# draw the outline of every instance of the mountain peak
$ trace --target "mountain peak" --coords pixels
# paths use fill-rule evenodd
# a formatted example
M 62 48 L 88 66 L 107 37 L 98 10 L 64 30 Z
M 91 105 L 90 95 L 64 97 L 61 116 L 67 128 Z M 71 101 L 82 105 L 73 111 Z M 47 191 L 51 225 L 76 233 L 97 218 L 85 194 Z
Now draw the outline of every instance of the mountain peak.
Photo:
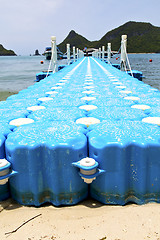
M 69 40 L 70 39 L 73 38 L 78 34 L 73 30 L 71 30 L 68 35 Z
M 151 26 L 149 27 L 153 26 L 151 23 L 147 22 L 139 22 L 133 21 L 129 21 L 124 24 L 122 25 L 125 26 L 137 25 L 135 26 L 140 25 L 145 26 L 143 25 L 147 26 Z
M 58 45 L 58 46 L 62 52 L 66 52 L 66 44 L 69 43 L 71 48 L 74 46 L 80 49 L 84 49 L 84 47 L 91 48 L 97 48 L 97 49 L 102 46 L 106 46 L 107 48 L 107 43 L 111 42 L 112 46 L 112 49 L 116 51 L 120 48 L 121 40 L 121 36 L 125 34 L 128 36 L 128 43 L 127 47 L 128 53 L 143 52 L 155 52 L 159 53 L 160 51 L 160 44 L 159 46 L 160 38 L 160 27 L 156 27 L 151 24 L 152 23 L 146 22 L 141 22 L 129 21 L 124 24 L 108 32 L 98 41 L 90 41 L 81 35 L 77 33 L 73 30 L 70 31 L 68 35 L 64 40 L 63 42 Z

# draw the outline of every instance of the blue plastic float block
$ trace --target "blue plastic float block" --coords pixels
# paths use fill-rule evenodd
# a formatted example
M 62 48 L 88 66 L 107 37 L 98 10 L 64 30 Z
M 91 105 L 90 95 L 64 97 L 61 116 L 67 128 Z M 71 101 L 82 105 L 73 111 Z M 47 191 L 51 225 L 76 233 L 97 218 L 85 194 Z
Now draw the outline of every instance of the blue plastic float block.
M 112 64 L 112 66 L 120 70 L 120 64 Z
M 112 97 L 108 97 L 108 98 L 104 96 L 104 97 L 102 96 L 97 98 L 95 99 L 97 100 L 93 100 L 92 103 L 93 104 L 97 106 L 104 107 L 118 106 L 120 107 L 124 106 L 127 107 L 127 106 L 129 107 L 133 105 L 134 105 L 134 101 L 132 100 L 126 100 L 123 98 L 118 97 L 116 98 L 117 97 L 110 98 Z
M 3 201 L 9 198 L 10 197 L 9 188 L 8 181 L 6 184 L 2 185 L 0 185 L 0 201 Z
M 17 94 L 15 94 L 10 96 L 6 99 L 9 100 L 18 100 L 19 99 L 19 95 Z
M 134 109 L 130 107 L 124 107 L 112 106 L 110 107 L 105 107 L 100 108 L 100 107 L 94 110 L 90 113 L 87 115 L 90 117 L 98 118 L 100 121 L 112 119 L 117 121 L 122 120 L 141 120 L 149 115 L 147 110 L 145 114 L 145 111 L 138 109 Z
M 69 107 L 77 107 L 82 105 L 88 103 L 87 101 L 83 100 L 80 98 L 71 98 L 71 96 L 66 97 L 68 98 L 58 98 L 58 97 L 50 101 L 43 101 L 45 102 L 39 101 L 39 104 L 46 107 L 49 103 L 51 105 L 49 106 L 55 107 L 53 108 L 58 107 L 64 106 Z
M 132 72 L 128 71 L 127 73 L 132 76 L 133 73 L 133 77 L 138 79 L 138 80 L 142 81 L 143 75 L 143 73 L 139 71 L 135 70 L 132 70 Z
M 11 110 L 12 108 L 12 112 L 14 109 L 14 111 L 18 109 L 19 110 L 26 110 L 27 108 L 28 107 L 37 105 L 37 99 L 27 99 L 27 101 L 25 97 L 24 99 L 18 100 L 9 100 L 1 102 L 0 103 L 0 111 L 4 109 L 5 110 Z
M 19 93 L 22 93 L 30 91 L 36 92 L 40 91 L 44 91 L 48 89 L 49 88 L 58 81 L 58 79 L 56 80 L 48 81 L 48 77 L 46 82 L 45 80 L 44 82 L 42 81 L 39 83 L 35 83 L 35 84 L 30 86 L 26 89 L 20 91 Z
M 153 97 L 149 95 L 150 96 L 145 95 L 147 96 L 142 96 L 134 95 L 135 98 L 135 96 L 139 98 L 140 99 L 136 100 L 133 101 L 129 99 L 125 99 L 124 98 L 125 102 L 131 103 L 131 105 L 139 104 L 140 105 L 147 105 L 151 107 L 159 107 L 160 105 L 160 98 L 158 97 Z
M 83 85 L 83 82 L 81 85 L 77 86 L 73 86 L 73 84 L 71 84 L 66 87 L 63 86 L 62 89 L 63 87 L 63 91 L 61 92 L 65 93 L 65 92 L 69 94 L 69 93 L 73 93 L 77 92 L 78 93 L 82 93 L 84 91 L 90 90 L 95 91 L 95 89 L 90 89 L 84 88 L 87 86 Z
M 43 94 L 48 91 L 51 91 L 51 88 L 54 87 L 61 87 L 57 90 L 61 89 L 62 90 L 65 86 L 66 88 L 68 83 L 64 82 L 66 83 L 62 83 L 58 81 L 58 82 L 50 84 L 47 84 L 47 83 L 41 86 L 36 89 L 28 89 L 30 88 L 21 91 L 17 94 L 20 96 L 30 96 L 28 95 L 32 92 L 35 98 L 36 97 L 39 95 Z M 64 85 L 61 85 L 62 84 Z
M 51 90 L 47 91 L 44 93 L 45 94 L 40 97 L 45 97 L 56 98 L 60 98 L 62 94 L 63 96 L 63 93 L 61 93 L 57 92 L 59 91 L 54 91 Z
M 96 99 L 100 97 L 101 96 L 100 92 L 97 92 L 97 91 L 93 93 L 88 92 L 90 93 L 81 93 L 83 94 L 82 97 L 95 97 Z M 81 97 L 80 96 L 80 98 L 81 98 Z M 89 104 L 90 104 L 90 103 L 89 102 Z
M 65 66 L 66 68 L 66 65 L 59 65 L 58 67 L 58 71 L 62 70 Z
M 54 73 L 49 73 L 49 75 L 50 76 L 46 77 L 47 72 L 43 73 L 45 72 L 41 72 L 36 75 L 36 80 L 37 82 L 41 81 L 40 84 L 43 80 L 44 81 L 48 83 L 50 83 L 52 80 L 52 82 L 60 78 L 61 76 L 63 79 L 65 72 L 65 68 L 62 72 L 58 72 L 53 74 Z M 60 66 L 59 69 L 61 69 L 65 66 Z
M 137 101 L 138 104 L 147 105 L 151 107 L 158 107 L 156 108 L 160 107 L 160 98 L 157 98 L 149 96 L 150 97 L 139 98 L 141 99 Z
M 159 106 L 155 106 L 154 108 L 153 106 L 147 111 L 149 111 L 149 115 L 147 116 L 152 117 L 160 117 L 160 104 Z
M 68 98 L 68 99 L 71 98 L 74 100 L 75 99 L 81 99 L 83 97 L 87 96 L 91 96 L 91 94 L 89 94 L 83 93 L 83 90 L 79 91 L 77 91 L 73 89 L 72 92 L 70 89 L 69 91 L 67 90 L 68 91 L 64 94 L 65 93 L 56 94 L 56 98 L 61 98 L 62 100 Z M 99 94 L 92 93 L 92 97 L 93 95 L 95 96 L 99 96 Z
M 8 124 L 4 122 L 0 122 L 0 134 L 4 135 L 6 138 L 10 132 L 11 134 L 11 129 L 9 125 L 10 124 Z
M 79 98 L 79 99 L 86 96 L 92 96 L 99 97 L 100 95 L 100 93 L 98 91 L 90 90 L 93 92 L 93 93 L 88 92 L 91 91 L 89 90 L 84 89 L 80 91 L 78 91 L 74 89 L 73 88 L 71 92 L 71 90 L 67 90 L 67 92 L 66 96 L 68 96 L 69 98 L 69 96 L 73 98 L 74 99 L 75 98 Z M 64 96 L 64 93 L 63 94 Z
M 73 161 L 74 163 L 87 156 L 87 139 L 85 135 L 86 130 L 78 126 L 73 122 L 53 121 L 55 122 L 32 124 L 17 128 L 18 129 L 7 137 L 6 144 L 6 152 L 7 158 L 11 163 L 14 170 L 19 173 L 11 178 L 9 183 L 10 185 L 11 195 L 18 203 L 25 205 L 33 205 L 38 206 L 46 202 L 52 203 L 56 206 L 63 205 L 73 205 L 84 199 L 88 196 L 88 187 L 81 178 L 78 173 L 79 170 L 72 165 Z
M 80 94 L 82 94 L 83 91 L 85 91 L 82 87 L 76 88 L 75 88 L 71 86 L 70 86 L 67 88 L 65 88 L 64 86 L 60 89 L 55 89 L 56 92 L 60 93 L 65 96 L 65 94 L 71 95 L 70 94 L 76 95 L 75 94 L 75 93 Z M 50 91 L 54 91 L 54 89 L 50 89 Z M 53 86 L 53 88 L 56 87 L 58 86 Z
M 131 88 L 132 94 L 136 94 L 138 97 L 142 98 L 142 99 L 147 97 L 148 98 L 159 98 L 160 100 L 160 96 L 159 92 L 155 92 L 154 90 L 152 91 L 133 91 Z
M 1 125 L 6 126 L 6 128 L 4 132 L 3 131 L 3 135 L 7 138 L 8 134 L 9 134 L 13 131 L 15 130 L 16 126 L 8 124 L 10 123 L 10 121 L 6 121 L 6 119 L 1 120 L 0 118 L 0 126 L 3 126 Z M 11 132 L 9 132 L 10 129 Z
M 60 121 L 76 121 L 78 119 L 86 116 L 84 111 L 78 108 L 73 107 L 75 108 L 49 108 L 33 112 L 34 113 L 29 114 L 28 118 L 33 119 L 35 121 L 55 121 L 53 120 Z
M 47 71 L 43 71 L 37 74 L 36 75 L 36 82 L 42 81 L 41 80 L 46 78 L 47 77 L 54 74 L 52 72 L 49 72 L 47 75 Z
M 160 163 L 159 159 L 160 153 L 160 128 L 156 126 L 138 121 L 106 121 L 91 128 L 94 129 L 87 134 L 89 143 L 89 157 L 94 158 L 99 164 L 99 168 L 106 171 L 90 184 L 90 196 L 105 204 L 118 204 L 123 205 L 131 201 L 139 204 L 143 204 L 152 201 L 160 202 Z
M 11 108 L 10 110 L 0 110 L 1 119 L 0 122 L 4 122 L 8 123 L 12 120 L 16 119 L 17 118 L 24 118 L 29 114 L 27 110 L 22 110 L 24 109 L 18 110 L 20 109 L 15 109 L 14 112 Z
M 103 89 L 101 88 L 99 89 L 93 90 L 100 95 L 98 96 L 102 98 L 102 97 L 109 98 L 122 98 L 126 96 L 127 96 L 129 95 L 119 92 L 124 89 L 117 90 L 113 90 L 115 89 L 108 91 L 107 87 L 106 90 L 104 87 Z
M 7 101 L 22 101 L 28 99 L 28 100 L 31 99 L 29 100 L 33 99 L 34 102 L 37 98 L 38 98 L 42 96 L 44 96 L 44 94 L 40 92 L 39 93 L 35 93 L 31 91 L 29 91 L 29 92 L 21 94 L 13 95 L 7 98 Z
M 42 91 L 37 92 L 39 93 L 35 92 L 37 93 L 31 91 L 29 92 L 25 94 L 26 93 L 20 94 L 19 95 L 19 99 L 17 99 L 17 101 L 25 99 L 33 99 L 33 101 L 34 101 L 39 98 L 42 97 L 46 96 L 44 95 L 46 94 Z
M 143 83 L 141 84 L 130 84 L 130 81 L 127 81 L 129 82 L 125 84 L 133 93 L 134 95 L 134 93 L 139 94 L 144 94 L 144 95 L 148 94 L 152 94 L 159 95 L 159 93 L 152 90 L 152 88 L 150 86 Z
M 5 153 L 5 143 L 6 139 L 4 135 L 1 133 L 0 134 L 0 159 L 1 159 L 5 158 L 6 154 Z
M 12 95 L 7 98 L 7 101 L 12 101 L 10 100 L 15 101 L 24 100 L 29 99 L 27 100 L 33 99 L 40 98 L 38 97 L 44 96 L 44 94 L 45 92 L 50 90 L 50 88 L 42 87 L 44 88 L 34 89 L 36 90 L 26 89 L 21 91 L 17 94 Z
M 120 86 L 120 85 L 125 86 L 126 90 L 129 90 L 127 89 L 137 92 L 142 92 L 146 93 L 147 91 L 149 92 L 151 88 L 150 86 L 145 86 L 145 84 L 133 83 L 132 84 L 131 80 L 126 80 L 126 81 L 119 79 L 119 81 L 117 82 L 112 82 L 112 84 L 116 86 L 116 84 Z

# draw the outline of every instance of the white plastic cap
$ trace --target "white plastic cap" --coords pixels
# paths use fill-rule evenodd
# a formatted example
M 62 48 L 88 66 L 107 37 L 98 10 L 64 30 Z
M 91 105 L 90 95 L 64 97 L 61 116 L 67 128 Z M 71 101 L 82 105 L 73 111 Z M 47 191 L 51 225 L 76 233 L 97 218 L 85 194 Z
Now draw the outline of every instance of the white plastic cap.
M 113 82 L 119 82 L 119 80 L 114 78 L 111 78 L 110 81 Z
M 56 36 L 51 36 L 51 40 L 53 41 L 56 41 Z
M 88 111 L 92 110 L 97 109 L 97 106 L 93 105 L 83 105 L 78 108 Z
M 116 88 L 123 89 L 127 88 L 125 87 L 127 86 L 121 86 L 123 85 L 120 86 L 116 86 Z
M 133 92 L 129 90 L 128 90 L 121 90 L 120 93 L 123 93 L 128 94 Z
M 131 96 L 126 96 L 128 97 L 124 97 L 124 99 L 129 100 L 134 100 L 132 101 L 140 100 L 140 98 L 139 97 Z
M 5 159 L 0 159 L 0 168 L 5 167 L 9 162 Z
M 126 40 L 127 39 L 127 35 L 122 35 L 122 40 Z
M 92 75 L 90 74 L 86 74 L 85 77 L 92 77 Z
M 87 89 L 93 89 L 95 87 L 93 86 L 85 86 L 82 88 Z
M 34 120 L 29 118 L 17 118 L 19 119 L 15 119 L 9 122 L 11 123 L 8 124 L 13 125 L 19 127 L 19 126 L 29 124 L 34 122 Z
M 53 100 L 53 98 L 47 97 L 41 97 L 43 98 L 39 98 L 38 100 L 43 102 L 44 101 L 48 101 Z
M 131 108 L 141 109 L 142 110 L 150 109 L 151 107 L 147 105 L 140 105 L 136 104 L 138 105 L 132 105 Z
M 43 106 L 30 106 L 32 107 L 28 107 L 27 110 L 34 111 L 44 109 L 46 108 Z
M 144 118 L 143 117 L 142 122 L 153 124 L 157 124 L 156 125 L 160 126 L 160 117 L 146 117 L 148 118 Z
M 64 82 L 60 82 L 55 84 L 58 86 L 65 85 L 65 83 Z
M 118 81 L 113 81 L 113 84 L 116 85 L 121 85 L 122 83 Z
M 94 83 L 92 82 L 85 82 L 84 85 L 92 85 Z
M 58 94 L 58 92 L 54 91 L 49 91 L 44 94 L 47 94 L 51 95 L 54 94 Z
M 83 124 L 87 126 L 88 127 L 93 124 L 101 123 L 100 122 L 100 120 L 96 118 L 92 117 L 82 117 L 84 118 L 77 119 L 76 122 L 78 124 Z
M 88 101 L 95 100 L 97 98 L 93 97 L 83 97 L 80 99 Z
M 68 82 L 68 80 L 64 79 L 63 79 L 58 82 Z
M 0 168 L 2 168 L 6 166 L 8 165 L 6 164 L 10 163 L 5 159 L 0 159 Z M 5 168 L 7 169 L 0 171 L 0 177 L 3 176 L 7 176 L 5 175 L 9 174 L 10 171 L 9 168 Z M 4 178 L 6 179 L 0 180 L 0 185 L 3 185 L 7 183 L 8 179 L 9 178 Z
M 93 82 L 93 80 L 91 79 L 85 79 L 85 82 Z
M 89 90 L 85 90 L 87 91 L 83 91 L 82 93 L 89 94 L 95 93 L 95 91 Z
M 63 88 L 59 86 L 57 87 L 53 87 L 50 89 L 59 89 Z
M 82 158 L 84 159 L 80 160 L 80 165 L 86 167 L 91 167 L 95 165 L 95 160 L 93 158 L 85 157 L 87 158 Z

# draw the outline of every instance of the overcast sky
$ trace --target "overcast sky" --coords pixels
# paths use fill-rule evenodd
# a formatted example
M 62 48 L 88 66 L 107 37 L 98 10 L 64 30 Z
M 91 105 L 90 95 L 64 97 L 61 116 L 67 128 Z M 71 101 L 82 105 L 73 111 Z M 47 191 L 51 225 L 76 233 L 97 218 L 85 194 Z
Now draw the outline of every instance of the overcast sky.
M 26 55 L 33 54 L 37 48 L 42 54 L 46 46 L 50 46 L 50 38 L 53 34 L 57 39 L 57 44 L 63 41 L 68 34 L 70 30 L 74 30 L 85 37 L 89 40 L 98 40 L 109 31 L 129 21 L 147 22 L 160 27 L 160 0 L 0 0 L 0 42 L 5 48 L 14 50 L 19 55 Z

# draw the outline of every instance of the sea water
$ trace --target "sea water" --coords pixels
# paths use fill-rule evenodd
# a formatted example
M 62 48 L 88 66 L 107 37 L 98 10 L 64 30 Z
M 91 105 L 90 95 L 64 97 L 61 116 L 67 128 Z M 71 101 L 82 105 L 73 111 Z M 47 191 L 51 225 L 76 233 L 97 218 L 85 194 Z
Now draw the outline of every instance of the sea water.
M 0 91 L 19 91 L 26 88 L 31 85 L 35 84 L 36 73 L 40 72 L 44 70 L 48 70 L 49 62 L 44 56 L 0 56 Z M 144 82 L 160 90 L 160 54 L 128 54 L 129 59 L 132 69 L 142 71 L 144 76 L 143 81 Z M 116 61 L 116 56 L 111 59 L 111 63 L 119 63 L 119 57 Z M 59 61 L 58 64 L 64 64 L 64 62 Z M 148 61 L 152 58 L 152 62 Z M 43 64 L 40 62 L 43 61 Z
M 160 54 L 128 54 L 128 56 L 132 71 L 133 70 L 137 70 L 142 72 L 144 77 L 143 78 L 143 82 L 148 84 L 151 86 L 156 88 L 160 90 Z M 111 59 L 114 63 L 118 63 L 119 59 L 115 61 L 116 57 L 113 57 L 113 60 Z M 152 62 L 148 61 L 151 60 L 152 60 Z

